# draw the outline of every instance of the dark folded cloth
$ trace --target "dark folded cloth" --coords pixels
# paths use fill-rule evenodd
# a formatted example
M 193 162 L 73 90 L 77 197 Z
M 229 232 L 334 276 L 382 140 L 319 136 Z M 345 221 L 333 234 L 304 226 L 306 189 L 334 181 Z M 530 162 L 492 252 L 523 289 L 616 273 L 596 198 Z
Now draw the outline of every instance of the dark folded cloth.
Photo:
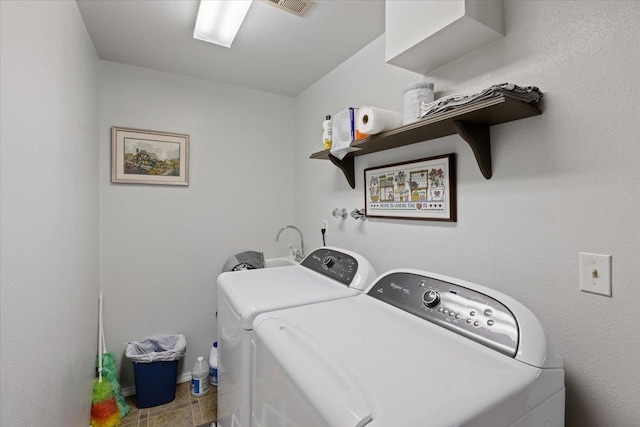
M 537 87 L 533 86 L 522 87 L 511 83 L 504 83 L 502 84 L 494 85 L 475 94 L 469 95 L 453 95 L 441 98 L 431 103 L 421 105 L 421 118 L 438 113 L 451 110 L 457 107 L 468 104 L 475 101 L 488 99 L 500 95 L 531 104 L 537 104 L 544 95 Z
M 223 268 L 223 272 L 230 271 L 239 271 L 264 268 L 264 256 L 262 252 L 252 251 L 246 251 L 235 255 L 228 260 Z

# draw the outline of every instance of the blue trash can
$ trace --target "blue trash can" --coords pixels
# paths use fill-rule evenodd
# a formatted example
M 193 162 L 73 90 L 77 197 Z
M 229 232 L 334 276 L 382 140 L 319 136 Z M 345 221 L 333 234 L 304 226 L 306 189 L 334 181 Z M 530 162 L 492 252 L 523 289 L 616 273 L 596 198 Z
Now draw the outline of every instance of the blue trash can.
M 142 341 L 133 342 L 128 344 L 125 354 L 133 362 L 136 393 L 136 403 L 138 408 L 147 408 L 168 403 L 175 399 L 178 370 L 178 363 L 186 351 L 186 339 L 182 334 L 152 337 Z
M 178 367 L 178 360 L 173 361 L 163 361 L 147 363 L 133 362 L 136 392 L 136 404 L 138 408 L 147 408 L 157 406 L 171 402 L 175 399 Z

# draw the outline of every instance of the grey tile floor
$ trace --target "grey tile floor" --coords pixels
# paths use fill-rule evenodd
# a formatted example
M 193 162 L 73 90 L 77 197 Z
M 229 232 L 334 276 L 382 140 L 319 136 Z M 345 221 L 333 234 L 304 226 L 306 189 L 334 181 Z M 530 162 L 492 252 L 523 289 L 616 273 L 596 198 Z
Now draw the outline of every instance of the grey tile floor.
M 123 419 L 122 427 L 205 427 L 213 426 L 217 415 L 217 387 L 210 386 L 208 394 L 198 398 L 191 396 L 189 382 L 177 384 L 175 401 L 155 407 L 138 409 L 136 405 L 135 396 L 126 397 L 132 411 Z

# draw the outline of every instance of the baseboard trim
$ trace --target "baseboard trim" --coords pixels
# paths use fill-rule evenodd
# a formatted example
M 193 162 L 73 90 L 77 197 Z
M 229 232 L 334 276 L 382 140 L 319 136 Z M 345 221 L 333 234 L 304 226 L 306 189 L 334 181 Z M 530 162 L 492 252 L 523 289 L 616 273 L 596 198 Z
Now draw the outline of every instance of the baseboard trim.
M 191 373 L 189 372 L 184 372 L 177 377 L 177 382 L 178 384 L 191 381 Z M 126 397 L 131 396 L 136 394 L 135 391 L 135 386 L 131 386 L 129 387 L 123 387 L 121 390 L 123 396 Z

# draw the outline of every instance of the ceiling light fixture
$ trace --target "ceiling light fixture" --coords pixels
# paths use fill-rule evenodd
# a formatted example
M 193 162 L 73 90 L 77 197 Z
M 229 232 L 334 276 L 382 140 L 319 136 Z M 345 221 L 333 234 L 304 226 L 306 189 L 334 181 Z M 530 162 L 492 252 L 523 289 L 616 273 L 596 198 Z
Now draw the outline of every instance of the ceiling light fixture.
M 229 48 L 233 41 L 251 5 L 252 0 L 236 0 L 232 1 L 210 0 L 201 0 L 197 16 L 193 37 L 200 40 L 220 45 Z

